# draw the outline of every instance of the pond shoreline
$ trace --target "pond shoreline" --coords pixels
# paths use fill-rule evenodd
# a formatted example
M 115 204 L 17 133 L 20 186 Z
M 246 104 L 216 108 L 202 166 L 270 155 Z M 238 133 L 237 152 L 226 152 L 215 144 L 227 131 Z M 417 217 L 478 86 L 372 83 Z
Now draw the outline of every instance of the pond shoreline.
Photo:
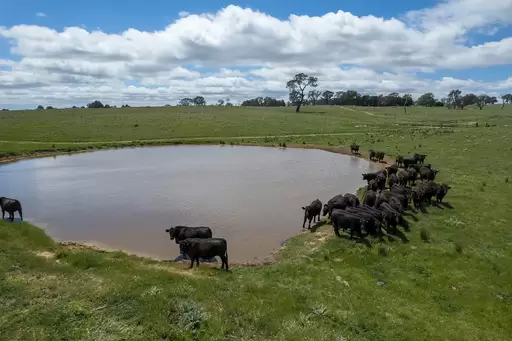
M 245 146 L 277 148 L 312 149 L 320 150 L 336 154 L 346 155 L 356 157 L 367 161 L 376 167 L 383 168 L 393 160 L 388 156 L 385 158 L 383 163 L 377 163 L 369 160 L 367 151 L 365 150 L 358 154 L 352 154 L 349 146 L 339 146 L 341 147 L 303 144 L 290 144 L 286 147 L 278 147 L 268 144 L 240 143 L 232 144 L 206 143 L 193 144 L 181 143 L 146 145 L 129 144 L 110 148 L 84 149 L 69 152 L 65 151 L 43 152 L 37 152 L 0 159 L 0 165 L 16 162 L 29 159 L 52 157 L 67 155 L 79 154 L 104 150 L 110 150 L 130 148 L 157 147 L 182 146 L 194 146 L 198 145 L 209 146 L 213 145 L 222 146 Z M 59 245 L 69 250 L 78 250 L 88 252 L 110 253 L 115 252 L 120 252 L 130 256 L 153 261 L 160 263 L 179 263 L 188 261 L 175 262 L 173 259 L 166 260 L 153 256 L 126 250 L 113 248 L 108 245 L 93 241 L 75 241 L 59 240 L 52 238 Z M 232 261 L 233 267 L 260 267 L 276 263 L 279 259 L 279 254 L 289 241 L 311 231 L 306 229 L 299 233 L 282 241 L 280 246 L 262 259 L 246 262 L 242 262 Z M 322 224 L 316 227 L 325 225 L 326 220 L 322 220 Z M 32 225 L 44 231 L 44 228 Z M 357 189 L 354 194 L 357 194 Z

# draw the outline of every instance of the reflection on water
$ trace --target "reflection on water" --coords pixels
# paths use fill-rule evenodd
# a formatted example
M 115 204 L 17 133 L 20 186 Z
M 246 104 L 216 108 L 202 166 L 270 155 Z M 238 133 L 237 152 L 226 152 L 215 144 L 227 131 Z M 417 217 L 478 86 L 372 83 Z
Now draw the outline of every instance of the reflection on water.
M 65 156 L 26 160 L 0 167 L 0 195 L 20 199 L 26 219 L 46 229 L 51 236 L 59 240 L 94 241 L 116 248 L 161 259 L 172 259 L 179 253 L 177 245 L 170 241 L 164 230 L 171 225 L 211 226 L 214 236 L 227 238 L 230 261 L 250 261 L 263 258 L 279 247 L 281 241 L 300 232 L 303 218 L 301 207 L 318 198 L 324 203 L 334 195 L 354 191 L 363 184 L 361 173 L 373 170 L 373 166 L 359 158 L 310 149 L 283 149 L 259 147 L 197 146 L 174 146 L 115 150 Z

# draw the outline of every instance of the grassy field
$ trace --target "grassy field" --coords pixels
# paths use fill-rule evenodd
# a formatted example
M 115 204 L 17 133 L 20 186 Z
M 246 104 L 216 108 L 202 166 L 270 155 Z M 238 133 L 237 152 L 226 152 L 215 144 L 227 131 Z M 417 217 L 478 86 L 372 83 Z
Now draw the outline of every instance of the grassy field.
M 150 108 L 9 112 L 0 112 L 0 152 L 5 156 L 43 152 L 144 144 L 181 143 L 235 143 L 275 145 L 285 142 L 289 145 L 344 147 L 355 141 L 365 149 L 374 148 L 392 155 L 425 151 L 428 161 L 441 171 L 437 179 L 453 186 L 446 199 L 453 208 L 432 208 L 410 220 L 411 230 L 404 233 L 407 240 L 371 241 L 371 247 L 333 236 L 332 228 L 323 226 L 313 233 L 307 232 L 290 240 L 278 255 L 278 262 L 262 267 L 234 268 L 228 273 L 202 265 L 200 269 L 186 270 L 187 264 L 160 263 L 118 253 L 104 253 L 77 246 L 70 247 L 56 244 L 39 229 L 27 224 L 0 222 L 0 339 L 5 340 L 415 340 L 512 340 L 512 164 L 512 107 L 491 106 L 482 110 L 451 111 L 443 108 L 410 108 L 406 115 L 401 108 L 360 108 L 308 107 L 296 115 L 291 108 Z

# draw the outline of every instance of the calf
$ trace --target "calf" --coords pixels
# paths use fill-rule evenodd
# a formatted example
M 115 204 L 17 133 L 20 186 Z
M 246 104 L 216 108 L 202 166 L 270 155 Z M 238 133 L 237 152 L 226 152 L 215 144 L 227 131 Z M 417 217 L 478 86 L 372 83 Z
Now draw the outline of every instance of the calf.
M 318 221 L 320 221 L 320 216 L 322 209 L 322 203 L 319 199 L 315 199 L 311 204 L 307 206 L 301 208 L 304 210 L 304 214 L 303 229 L 305 226 L 306 220 L 309 220 L 309 224 L 308 229 L 312 228 L 311 227 L 311 221 L 315 222 L 315 221 L 318 217 Z
M 221 270 L 225 268 L 227 272 L 229 268 L 228 265 L 227 242 L 224 238 L 211 238 L 207 239 L 197 238 L 187 238 L 187 239 L 180 241 L 180 246 L 184 251 L 191 259 L 191 263 L 189 268 L 193 268 L 194 260 L 196 261 L 196 267 L 200 266 L 199 265 L 199 258 L 212 258 L 218 256 L 221 258 L 222 262 Z
M 2 213 L 2 219 L 3 221 L 6 210 L 9 214 L 9 220 L 10 218 L 11 222 L 14 221 L 14 212 L 18 212 L 19 215 L 21 220 L 23 221 L 22 211 L 22 207 L 20 202 L 16 199 L 13 199 L 4 197 L 0 197 L 0 206 Z
M 351 152 L 354 154 L 359 154 L 359 150 L 360 146 L 355 144 L 353 144 L 349 147 L 351 148 Z

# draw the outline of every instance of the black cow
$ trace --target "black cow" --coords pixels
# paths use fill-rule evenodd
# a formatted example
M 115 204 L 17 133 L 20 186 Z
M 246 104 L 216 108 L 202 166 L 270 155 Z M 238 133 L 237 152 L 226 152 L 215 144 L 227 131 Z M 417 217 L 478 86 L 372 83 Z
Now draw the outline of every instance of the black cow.
M 19 215 L 21 220 L 23 221 L 22 211 L 22 207 L 20 202 L 16 199 L 13 199 L 4 197 L 0 197 L 0 206 L 2 213 L 2 219 L 3 221 L 6 210 L 9 214 L 9 220 L 10 218 L 11 222 L 14 221 L 14 212 L 18 212 Z
M 398 166 L 404 165 L 403 164 L 404 157 L 400 155 L 398 155 L 395 160 L 395 161 L 397 165 Z
M 438 186 L 437 184 L 432 181 L 423 181 L 418 184 L 414 190 L 413 196 L 413 200 L 415 199 L 418 203 L 418 207 L 422 202 L 426 202 L 427 204 L 431 204 L 432 197 L 436 194 L 436 190 Z M 415 204 L 416 206 L 416 201 Z
M 377 198 L 377 194 L 376 191 L 372 190 L 368 190 L 365 194 L 363 200 L 363 204 L 369 206 L 373 207 Z
M 202 226 L 197 227 L 181 226 L 176 226 L 165 230 L 170 236 L 170 240 L 175 240 L 176 244 L 179 244 L 179 242 L 188 238 L 212 238 L 212 232 L 210 227 Z
M 218 256 L 222 259 L 222 264 L 221 269 L 229 270 L 228 263 L 227 245 L 227 241 L 223 238 L 210 238 L 206 239 L 200 238 L 188 238 L 179 242 L 181 248 L 182 248 L 186 254 L 190 257 L 191 261 L 190 268 L 192 268 L 195 260 L 197 268 L 199 265 L 199 258 L 209 259 Z
M 416 164 L 408 166 L 411 168 L 417 169 L 415 170 L 419 173 L 421 169 L 421 168 L 425 167 L 429 169 L 431 169 L 431 164 Z
M 379 208 L 379 209 L 382 213 L 384 217 L 384 219 L 388 227 L 391 227 L 395 232 L 397 227 L 397 226 L 400 221 L 400 214 L 395 210 L 388 204 L 387 203 L 383 203 Z
M 434 181 L 436 176 L 439 171 L 435 169 L 433 169 L 426 167 L 421 167 L 419 172 L 420 174 L 420 178 L 421 180 L 425 180 Z
M 395 184 L 396 184 L 400 181 L 399 180 L 396 174 L 390 174 L 388 177 L 388 184 L 391 189 Z
M 360 146 L 355 144 L 353 144 L 349 147 L 351 148 L 351 152 L 354 154 L 359 154 L 359 150 Z
M 372 180 L 376 179 L 379 175 L 380 174 L 386 176 L 386 172 L 385 170 L 381 170 L 381 171 L 370 173 L 363 173 L 362 175 L 362 179 L 367 181 L 368 183 Z
M 409 181 L 411 185 L 414 185 L 417 178 L 418 173 L 416 169 L 413 167 L 411 167 L 407 169 L 408 175 L 407 181 Z
M 368 182 L 367 189 L 372 191 L 376 191 L 380 188 L 379 187 L 377 180 L 373 179 Z
M 398 172 L 399 168 L 397 164 L 396 163 L 392 165 L 387 167 L 386 168 L 387 173 L 388 177 L 393 174 L 396 174 Z
M 372 212 L 360 207 L 347 207 L 346 212 L 353 214 L 365 220 L 366 222 L 364 228 L 368 233 L 374 235 L 381 231 L 381 227 L 382 215 L 378 215 Z
M 376 178 L 375 180 L 377 184 L 377 186 L 379 190 L 384 190 L 386 186 L 386 180 L 387 180 L 385 175 L 383 174 L 379 174 Z
M 417 164 L 417 162 L 415 158 L 413 157 L 404 157 L 402 161 L 402 163 L 403 167 L 407 169 L 410 166 Z
M 445 197 L 449 189 L 451 189 L 451 187 L 445 184 L 442 184 L 438 186 L 437 187 L 435 190 L 436 200 L 437 204 L 442 203 L 443 198 Z
M 348 200 L 342 195 L 337 195 L 329 200 L 327 204 L 324 204 L 323 212 L 323 216 L 329 215 L 328 216 L 330 219 L 332 211 L 334 209 L 344 209 L 348 206 L 349 206 Z
M 360 205 L 360 203 L 359 198 L 355 195 L 351 193 L 346 193 L 344 196 L 344 198 L 348 201 L 349 205 L 349 206 L 356 207 Z
M 408 181 L 410 176 L 408 171 L 404 170 L 400 170 L 397 175 L 398 180 L 398 184 L 402 186 L 407 186 Z
M 309 220 L 309 224 L 308 229 L 312 228 L 311 227 L 311 221 L 315 222 L 318 217 L 318 220 L 316 221 L 320 221 L 322 208 L 322 203 L 319 199 L 315 199 L 311 204 L 307 206 L 301 208 L 304 210 L 304 214 L 303 229 L 305 226 L 306 220 Z
M 384 159 L 385 153 L 383 152 L 375 152 L 375 158 L 376 158 L 378 162 L 380 162 Z
M 354 215 L 349 214 L 346 212 L 340 210 L 336 210 L 332 212 L 331 221 L 336 236 L 340 237 L 339 229 L 350 230 L 350 236 L 351 240 L 355 231 L 361 239 L 362 237 L 361 229 L 364 225 L 366 221 L 362 218 Z
M 401 194 L 402 195 L 409 196 L 411 192 L 412 191 L 408 188 L 403 186 L 398 185 L 394 185 L 390 187 L 390 191 L 393 193 Z
M 422 164 L 423 164 L 427 155 L 425 154 L 418 154 L 416 153 L 412 156 L 416 159 L 417 163 Z
M 377 199 L 375 205 L 376 208 L 379 208 L 380 204 L 384 202 L 386 203 L 390 203 L 390 198 L 394 197 L 398 199 L 403 209 L 407 209 L 408 207 L 408 197 L 407 195 L 403 195 L 395 192 L 387 191 L 381 191 L 377 197 Z
M 376 156 L 376 152 L 374 150 L 370 149 L 369 152 L 369 158 L 370 160 L 374 160 L 374 159 Z
M 170 236 L 170 240 L 175 240 L 176 244 L 180 244 L 180 253 L 183 254 L 183 250 L 181 246 L 180 241 L 184 240 L 188 238 L 201 238 L 203 239 L 208 238 L 212 238 L 212 232 L 210 227 L 201 226 L 197 227 L 181 226 L 176 226 L 165 230 Z

